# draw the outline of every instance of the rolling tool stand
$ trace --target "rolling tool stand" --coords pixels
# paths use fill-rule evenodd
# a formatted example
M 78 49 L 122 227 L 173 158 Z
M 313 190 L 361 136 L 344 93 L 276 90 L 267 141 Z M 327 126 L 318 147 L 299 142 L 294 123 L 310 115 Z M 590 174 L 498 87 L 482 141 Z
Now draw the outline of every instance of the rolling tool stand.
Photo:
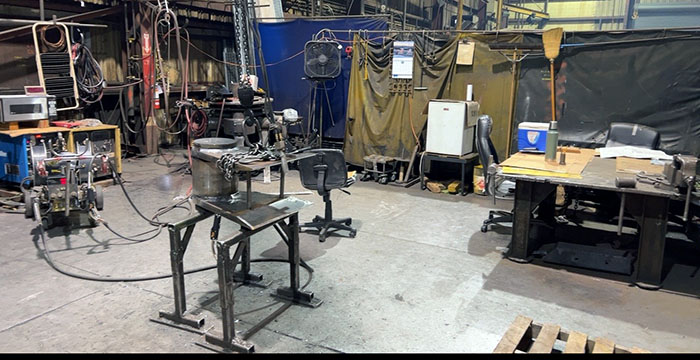
M 234 321 L 234 282 L 264 287 L 262 276 L 250 272 L 250 238 L 257 233 L 270 227 L 274 227 L 288 246 L 288 257 L 290 265 L 290 286 L 278 288 L 272 296 L 297 304 L 316 307 L 323 303 L 311 292 L 301 291 L 300 286 L 299 226 L 298 211 L 311 203 L 292 197 L 284 197 L 284 172 L 281 173 L 280 195 L 265 194 L 252 191 L 251 172 L 261 170 L 268 166 L 279 165 L 280 161 L 262 161 L 257 163 L 237 164 L 237 171 L 246 174 L 247 188 L 245 193 L 238 192 L 228 198 L 218 197 L 195 196 L 196 210 L 194 215 L 168 226 L 170 235 L 171 259 L 175 308 L 174 312 L 160 311 L 159 317 L 198 329 L 204 326 L 204 318 L 196 318 L 187 313 L 183 265 L 183 258 L 196 224 L 212 216 L 216 218 L 209 238 L 215 242 L 217 253 L 217 267 L 219 282 L 219 293 L 222 316 L 222 332 L 209 332 L 204 335 L 208 343 L 219 347 L 225 351 L 254 352 L 254 345 L 246 340 L 282 312 L 277 311 L 239 337 L 236 335 Z M 218 228 L 222 217 L 240 225 L 240 229 L 237 233 L 219 240 Z M 194 169 L 201 169 L 193 178 L 193 188 L 205 193 L 197 177 L 212 163 L 205 161 L 194 165 Z M 210 185 L 220 179 L 206 176 L 206 184 Z M 291 155 L 288 161 L 294 161 L 306 155 L 300 154 L 295 157 Z M 209 155 L 198 153 L 198 162 Z M 240 263 L 241 271 L 234 271 Z M 280 310 L 286 309 L 290 304 L 286 304 Z

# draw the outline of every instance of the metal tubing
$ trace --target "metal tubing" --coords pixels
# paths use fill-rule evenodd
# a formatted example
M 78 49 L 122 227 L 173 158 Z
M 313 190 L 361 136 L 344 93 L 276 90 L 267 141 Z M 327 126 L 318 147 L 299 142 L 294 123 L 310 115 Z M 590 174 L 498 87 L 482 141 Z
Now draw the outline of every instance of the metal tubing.
M 70 210 L 70 197 L 71 199 L 70 192 L 71 186 L 73 181 L 72 177 L 71 166 L 69 165 L 65 165 L 64 168 L 64 173 L 66 174 L 65 195 L 64 193 L 65 199 L 65 205 L 64 214 L 66 217 L 69 216 Z
M 175 307 L 175 315 L 180 316 L 186 312 L 186 300 L 183 263 L 181 259 L 184 252 L 180 247 L 181 241 L 181 235 L 179 230 L 172 229 L 169 229 L 170 234 L 171 260 L 171 268 L 173 276 L 173 288 Z M 195 225 L 191 225 L 192 229 Z
M 300 256 L 299 253 L 299 235 L 298 230 L 299 226 L 298 213 L 296 213 L 290 217 L 289 224 L 289 228 L 293 229 L 288 247 L 288 251 L 290 266 L 290 286 L 293 291 L 298 291 L 300 286 L 299 271 Z
M 246 200 L 247 208 L 250 209 L 252 208 L 252 183 L 251 172 L 249 171 L 247 172 L 246 183 L 246 195 L 247 193 Z
M 403 6 L 402 17 L 402 30 L 405 30 L 406 23 L 407 7 L 407 0 L 404 0 Z M 461 25 L 461 21 L 459 19 L 458 21 Z M 461 7 L 460 9 L 460 14 L 461 12 Z
M 279 198 L 282 199 L 283 199 L 285 195 L 284 191 L 285 183 L 285 173 L 283 166 L 280 166 L 280 183 Z
M 33 24 L 39 22 L 36 20 L 14 19 L 4 18 L 0 18 L 0 23 L 9 24 Z M 57 21 L 57 24 L 61 24 L 69 26 L 91 27 L 102 28 L 108 28 L 108 25 L 100 24 L 90 24 L 70 22 L 63 22 Z M 15 30 L 16 29 L 11 29 L 7 31 Z M 40 20 L 43 21 L 45 20 Z
M 621 200 L 619 212 L 618 216 L 619 220 L 618 219 L 617 235 L 620 236 L 622 235 L 622 231 L 624 215 L 624 209 L 625 205 L 626 193 L 623 192 L 621 195 Z
M 688 186 L 687 191 L 684 208 L 683 217 L 683 221 L 686 222 L 688 221 L 689 206 L 691 201 L 691 195 L 694 188 L 695 180 L 695 176 L 688 178 L 687 183 Z
M 233 307 L 234 303 L 233 294 L 233 290 L 229 285 L 229 267 L 231 262 L 230 255 L 230 245 L 225 242 L 217 242 L 217 268 L 219 283 L 219 291 L 220 303 L 222 314 L 222 341 L 227 344 L 230 343 L 235 336 L 235 328 Z M 236 253 L 241 246 L 246 246 L 242 243 L 239 243 Z

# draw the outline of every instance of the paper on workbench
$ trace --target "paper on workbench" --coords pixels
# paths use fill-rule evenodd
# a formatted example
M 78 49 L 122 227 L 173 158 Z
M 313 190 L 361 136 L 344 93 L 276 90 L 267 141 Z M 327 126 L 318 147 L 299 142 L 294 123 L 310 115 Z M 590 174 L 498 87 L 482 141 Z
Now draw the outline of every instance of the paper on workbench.
M 673 157 L 659 150 L 654 150 L 646 148 L 631 146 L 618 146 L 616 147 L 607 147 L 599 148 L 600 156 L 602 158 L 606 158 L 625 157 L 641 159 L 655 159 L 672 160 Z

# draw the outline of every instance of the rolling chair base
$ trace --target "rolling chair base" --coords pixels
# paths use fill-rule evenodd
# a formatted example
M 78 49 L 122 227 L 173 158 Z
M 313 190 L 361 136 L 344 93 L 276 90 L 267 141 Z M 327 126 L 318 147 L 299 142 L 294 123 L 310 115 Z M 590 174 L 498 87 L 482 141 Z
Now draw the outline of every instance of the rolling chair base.
M 484 220 L 483 224 L 481 228 L 481 232 L 487 232 L 489 225 L 493 224 L 508 223 L 512 223 L 513 219 L 513 215 L 511 212 L 496 210 L 490 210 L 488 219 Z
M 315 216 L 312 222 L 308 222 L 300 225 L 300 230 L 303 230 L 305 228 L 314 228 L 319 231 L 319 241 L 323 243 L 326 239 L 330 230 L 338 229 L 339 230 L 346 230 L 350 232 L 349 235 L 353 239 L 356 235 L 356 230 L 350 226 L 352 222 L 352 218 L 330 219 L 325 219 L 319 216 Z

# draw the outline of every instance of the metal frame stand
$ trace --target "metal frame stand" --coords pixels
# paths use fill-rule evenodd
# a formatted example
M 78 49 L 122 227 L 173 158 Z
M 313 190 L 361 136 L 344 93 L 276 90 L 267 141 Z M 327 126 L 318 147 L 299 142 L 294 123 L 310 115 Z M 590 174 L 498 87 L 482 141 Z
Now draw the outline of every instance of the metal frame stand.
M 220 301 L 222 312 L 222 331 L 204 335 L 206 341 L 225 350 L 241 352 L 254 352 L 254 345 L 244 339 L 250 336 L 250 332 L 241 338 L 236 335 L 234 321 L 234 282 L 241 280 L 245 284 L 267 287 L 256 282 L 263 276 L 250 273 L 250 238 L 257 233 L 269 227 L 275 227 L 282 238 L 287 243 L 289 250 L 290 276 L 290 286 L 279 288 L 273 296 L 299 304 L 312 307 L 321 306 L 322 300 L 315 298 L 313 293 L 300 289 L 300 268 L 298 220 L 298 212 L 290 212 L 276 221 L 252 230 L 242 226 L 237 234 L 224 240 L 215 240 L 217 252 L 217 268 L 219 281 Z M 197 207 L 199 213 L 185 220 L 169 225 L 171 252 L 171 262 L 173 273 L 173 284 L 175 304 L 175 312 L 160 311 L 159 316 L 173 322 L 200 329 L 204 324 L 204 319 L 194 317 L 186 312 L 186 302 L 183 263 L 183 258 L 196 224 L 201 221 L 215 214 Z M 265 326 L 259 324 L 250 329 L 256 331 Z M 230 249 L 237 244 L 232 257 Z M 234 271 L 240 263 L 241 271 Z M 273 319 L 269 317 L 262 321 L 268 322 Z M 186 233 L 180 234 L 184 228 Z
M 167 225 L 170 237 L 170 253 L 173 284 L 175 312 L 159 311 L 159 317 L 165 318 L 175 323 L 184 324 L 199 329 L 204 325 L 205 321 L 203 317 L 195 317 L 187 313 L 184 274 L 183 259 L 192 234 L 196 224 L 201 221 L 213 215 L 213 213 L 203 211 L 199 211 L 199 213 L 191 217 L 172 224 Z M 181 233 L 182 229 L 186 229 L 184 236 Z
M 424 174 L 426 171 L 426 163 L 429 163 L 433 161 L 457 163 L 461 164 L 461 170 L 460 193 L 463 197 L 467 195 L 467 181 L 466 183 L 467 166 L 470 165 L 470 173 L 473 174 L 473 170 L 474 162 L 478 159 L 478 155 L 475 153 L 467 154 L 459 157 L 429 153 L 425 153 L 422 157 L 420 167 L 422 170 L 420 173 L 420 177 L 421 191 L 426 189 L 424 178 Z

